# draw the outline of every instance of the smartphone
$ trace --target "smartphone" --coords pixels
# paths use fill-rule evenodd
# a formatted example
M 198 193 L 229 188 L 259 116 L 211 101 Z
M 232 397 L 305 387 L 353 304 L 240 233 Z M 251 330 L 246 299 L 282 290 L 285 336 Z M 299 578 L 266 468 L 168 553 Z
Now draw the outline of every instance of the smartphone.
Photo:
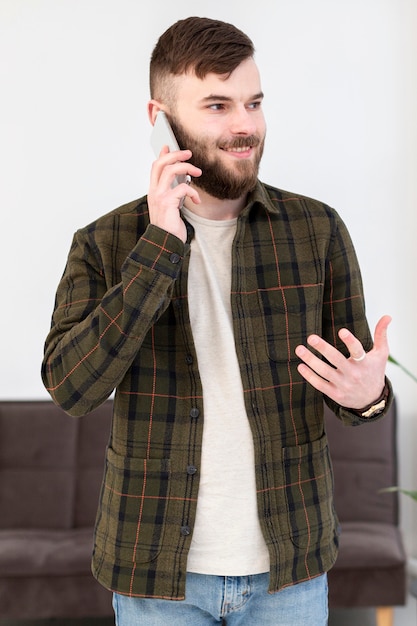
M 163 146 L 168 145 L 170 152 L 181 149 L 180 148 L 165 113 L 163 111 L 159 111 L 157 115 L 156 120 L 151 133 L 151 145 L 156 156 L 158 157 Z M 174 186 L 183 182 L 190 184 L 191 178 L 188 174 L 186 175 L 176 176 L 173 185 Z

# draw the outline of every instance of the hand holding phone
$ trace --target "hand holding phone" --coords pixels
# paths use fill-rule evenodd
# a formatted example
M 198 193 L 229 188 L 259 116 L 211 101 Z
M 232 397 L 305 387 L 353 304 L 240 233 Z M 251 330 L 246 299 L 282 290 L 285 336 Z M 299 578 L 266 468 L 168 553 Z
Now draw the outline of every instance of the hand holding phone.
M 151 184 L 148 193 L 148 202 L 150 222 L 175 235 L 185 242 L 187 237 L 187 233 L 184 221 L 180 213 L 185 198 L 178 195 L 184 193 L 182 189 L 176 192 L 172 190 L 180 184 L 186 183 L 190 184 L 192 177 L 188 174 L 178 174 L 172 181 L 172 166 L 177 164 L 175 158 L 165 153 L 161 155 L 162 148 L 167 145 L 170 152 L 181 150 L 167 119 L 163 112 L 159 109 L 151 135 L 151 144 L 157 158 L 152 167 Z M 190 171 L 193 176 L 201 176 L 201 170 L 189 163 L 185 164 L 185 158 L 190 158 L 191 152 L 179 155 L 177 171 Z M 187 195 L 193 203 L 200 204 L 200 198 L 197 189 L 190 186 Z M 164 171 L 166 167 L 167 176 Z

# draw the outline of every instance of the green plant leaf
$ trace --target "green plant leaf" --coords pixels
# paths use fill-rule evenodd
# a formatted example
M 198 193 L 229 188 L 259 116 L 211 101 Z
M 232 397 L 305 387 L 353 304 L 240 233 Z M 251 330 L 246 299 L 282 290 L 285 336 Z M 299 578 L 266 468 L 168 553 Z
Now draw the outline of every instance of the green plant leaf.
M 380 493 L 389 492 L 399 492 L 410 497 L 416 501 L 417 503 L 417 491 L 411 490 L 407 490 L 396 486 L 392 486 L 392 487 L 385 488 L 379 491 Z
M 398 361 L 391 355 L 390 354 L 387 361 L 397 366 L 413 380 L 417 383 L 417 377 L 411 372 L 407 369 Z

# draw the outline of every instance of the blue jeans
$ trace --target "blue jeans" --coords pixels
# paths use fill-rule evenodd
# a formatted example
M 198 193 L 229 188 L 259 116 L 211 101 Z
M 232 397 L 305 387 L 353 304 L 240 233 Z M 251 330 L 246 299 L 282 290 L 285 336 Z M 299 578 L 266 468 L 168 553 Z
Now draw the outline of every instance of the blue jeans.
M 327 579 L 326 574 L 305 582 L 299 583 L 272 594 L 268 593 L 269 574 L 229 577 L 195 574 L 187 574 L 186 597 L 183 601 L 135 598 L 114 594 L 113 603 L 117 626 L 215 626 L 224 623 L 229 626 L 326 626 L 328 622 Z

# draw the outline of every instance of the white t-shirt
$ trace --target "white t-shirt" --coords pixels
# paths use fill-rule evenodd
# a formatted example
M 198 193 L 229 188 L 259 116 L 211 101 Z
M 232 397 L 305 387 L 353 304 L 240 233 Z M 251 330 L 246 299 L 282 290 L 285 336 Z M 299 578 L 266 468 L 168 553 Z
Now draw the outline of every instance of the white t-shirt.
M 184 216 L 195 227 L 195 236 L 191 243 L 188 291 L 191 324 L 203 389 L 204 407 L 204 424 L 200 484 L 195 525 L 186 570 L 196 573 L 229 576 L 251 575 L 269 571 L 269 555 L 260 527 L 257 510 L 253 439 L 245 408 L 242 384 L 235 348 L 230 302 L 231 282 L 231 249 L 236 230 L 237 219 L 227 220 L 209 220 L 195 215 L 184 208 Z

